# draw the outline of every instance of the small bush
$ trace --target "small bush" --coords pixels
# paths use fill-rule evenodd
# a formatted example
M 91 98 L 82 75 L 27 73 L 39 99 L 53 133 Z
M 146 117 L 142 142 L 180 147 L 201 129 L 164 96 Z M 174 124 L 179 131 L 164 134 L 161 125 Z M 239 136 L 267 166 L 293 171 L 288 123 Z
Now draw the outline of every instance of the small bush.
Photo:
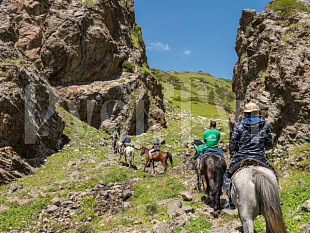
M 134 46 L 135 47 L 139 49 L 141 43 L 142 45 L 143 41 L 141 30 L 141 27 L 139 25 L 135 25 L 135 26 L 131 31 L 131 36 L 132 42 Z
M 303 2 L 295 0 L 273 0 L 268 6 L 269 8 L 274 10 L 279 11 L 279 14 L 282 20 L 285 19 L 286 19 L 290 16 L 294 15 L 299 11 L 310 12 L 310 10 Z
M 95 231 L 92 225 L 88 223 L 86 224 L 85 224 L 78 226 L 77 230 L 75 231 L 78 233 L 94 233 Z
M 232 108 L 229 103 L 224 103 L 223 108 L 226 112 L 230 113 L 234 112 L 232 110 Z
M 208 92 L 207 96 L 208 100 L 208 104 L 212 105 L 216 105 L 215 100 L 215 94 L 213 90 L 212 90 Z
M 158 207 L 156 203 L 154 202 L 148 205 L 146 205 L 146 214 L 147 216 L 156 214 L 158 211 Z
M 123 62 L 121 66 L 121 67 L 126 69 L 131 72 L 133 72 L 134 66 L 135 68 L 135 64 L 130 62 L 127 60 Z
M 188 89 L 182 84 L 178 83 L 174 85 L 174 89 L 177 90 L 181 90 L 188 91 Z

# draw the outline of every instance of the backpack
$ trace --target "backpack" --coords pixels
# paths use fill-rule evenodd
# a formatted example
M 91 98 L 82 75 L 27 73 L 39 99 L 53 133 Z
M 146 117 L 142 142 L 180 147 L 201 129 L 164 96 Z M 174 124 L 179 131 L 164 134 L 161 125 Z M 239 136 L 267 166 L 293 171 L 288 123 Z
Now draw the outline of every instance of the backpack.
M 114 132 L 114 137 L 115 139 L 118 138 L 118 133 L 116 132 Z

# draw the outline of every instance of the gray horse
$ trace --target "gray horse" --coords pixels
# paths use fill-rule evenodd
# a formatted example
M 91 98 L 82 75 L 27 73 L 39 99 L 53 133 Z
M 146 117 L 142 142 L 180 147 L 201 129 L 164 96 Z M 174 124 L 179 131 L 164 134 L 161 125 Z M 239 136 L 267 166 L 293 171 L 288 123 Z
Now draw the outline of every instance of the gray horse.
M 257 215 L 262 214 L 266 220 L 266 233 L 286 233 L 285 225 L 280 205 L 280 201 L 277 181 L 273 171 L 267 168 L 258 166 L 250 166 L 242 169 L 233 176 L 231 186 L 231 195 L 233 203 L 238 209 L 239 216 L 243 226 L 244 233 L 254 233 L 253 222 Z

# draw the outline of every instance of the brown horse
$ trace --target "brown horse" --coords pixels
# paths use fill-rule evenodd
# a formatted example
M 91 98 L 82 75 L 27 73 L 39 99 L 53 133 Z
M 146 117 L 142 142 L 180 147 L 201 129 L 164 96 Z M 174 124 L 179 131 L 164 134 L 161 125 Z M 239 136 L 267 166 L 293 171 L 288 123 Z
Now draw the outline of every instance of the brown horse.
M 214 210 L 216 211 L 221 209 L 220 202 L 220 196 L 222 193 L 223 180 L 223 176 L 226 170 L 227 166 L 224 157 L 221 156 L 215 153 L 209 153 L 203 157 L 201 163 L 201 167 L 203 175 L 201 176 L 204 189 L 204 193 L 209 197 L 202 199 L 205 203 L 213 205 Z M 199 159 L 197 159 L 196 164 L 196 170 L 198 182 L 198 187 L 200 192 L 199 175 Z
M 151 159 L 150 161 L 149 155 L 149 149 L 143 147 L 140 155 L 146 154 L 146 160 L 144 170 L 144 172 L 149 163 L 150 162 L 152 161 L 153 169 L 153 173 L 154 171 L 154 162 L 156 162 L 161 161 L 164 167 L 165 167 L 164 172 L 166 172 L 168 166 L 167 161 L 169 157 L 169 160 L 172 167 L 173 167 L 172 155 L 168 152 L 159 151 L 152 155 L 152 160 Z

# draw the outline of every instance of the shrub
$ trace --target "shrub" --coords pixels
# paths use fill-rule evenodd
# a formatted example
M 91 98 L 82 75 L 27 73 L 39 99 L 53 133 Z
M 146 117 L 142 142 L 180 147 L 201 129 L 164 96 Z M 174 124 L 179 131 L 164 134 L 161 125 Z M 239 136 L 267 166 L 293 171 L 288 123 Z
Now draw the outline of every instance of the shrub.
M 158 207 L 156 203 L 154 202 L 148 205 L 146 205 L 146 211 L 145 211 L 147 216 L 156 214 L 158 211 Z
M 187 91 L 188 89 L 182 84 L 178 83 L 174 85 L 174 89 L 177 90 L 183 90 Z
M 310 12 L 310 10 L 303 2 L 295 0 L 273 0 L 268 6 L 269 8 L 274 10 L 279 11 L 279 16 L 280 14 L 281 19 L 286 19 L 290 16 L 294 15 L 299 11 L 301 11 Z
M 212 105 L 216 105 L 215 102 L 215 94 L 213 90 L 212 90 L 208 92 L 207 96 L 208 104 Z
M 143 74 L 147 73 L 151 75 L 153 75 L 151 70 L 149 68 L 147 64 L 148 63 L 143 63 L 141 67 L 139 67 L 140 70 L 142 75 L 145 75 Z
M 229 103 L 224 103 L 223 108 L 226 112 L 230 113 L 234 112 L 232 110 L 232 108 Z
M 123 62 L 121 66 L 121 67 L 126 69 L 131 72 L 133 72 L 134 66 L 135 68 L 135 64 L 131 62 L 130 62 L 127 60 Z
M 95 231 L 92 225 L 88 223 L 78 226 L 77 230 L 75 231 L 78 233 L 94 233 Z
M 139 45 L 143 43 L 143 40 L 141 31 L 141 27 L 138 25 L 136 25 L 131 31 L 131 36 L 132 42 L 134 46 L 135 47 L 139 49 L 140 46 Z

